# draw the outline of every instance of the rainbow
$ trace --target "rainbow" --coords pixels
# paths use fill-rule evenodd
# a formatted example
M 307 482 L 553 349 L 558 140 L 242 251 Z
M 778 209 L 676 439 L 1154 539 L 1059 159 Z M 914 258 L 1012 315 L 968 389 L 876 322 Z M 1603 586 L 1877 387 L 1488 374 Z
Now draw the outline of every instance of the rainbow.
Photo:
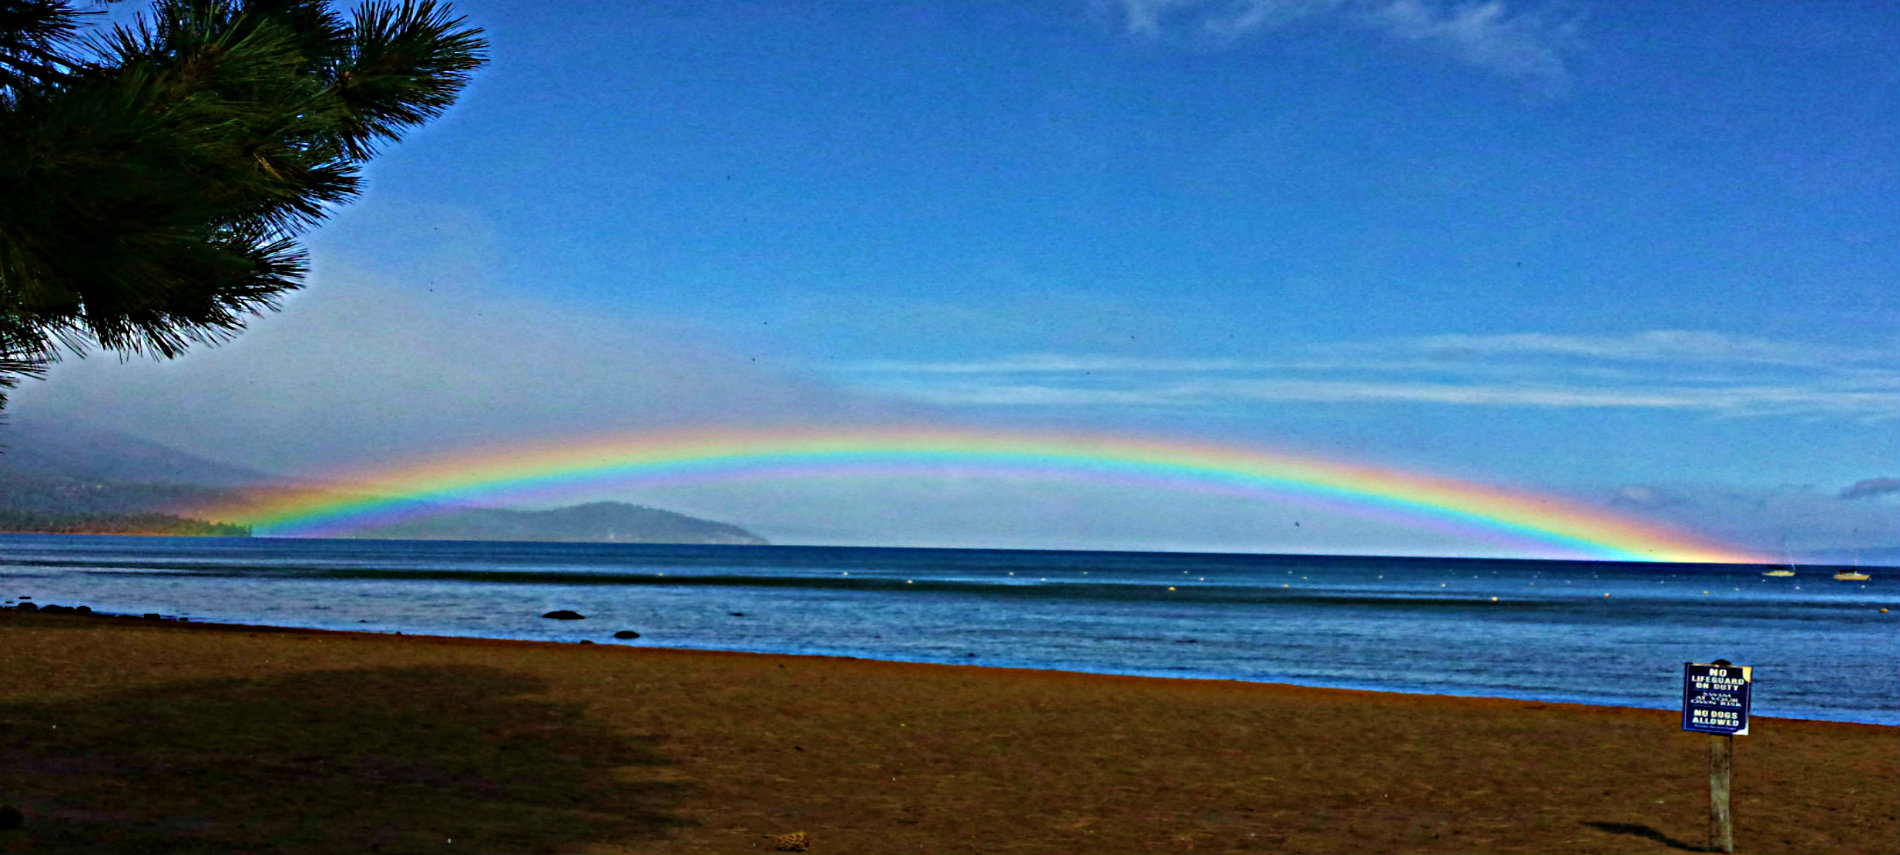
M 735 481 L 946 474 L 1064 479 L 1295 502 L 1457 535 L 1532 557 L 1638 561 L 1760 563 L 1763 558 L 1655 525 L 1548 496 L 1508 490 L 1424 474 L 1216 444 L 1110 436 L 936 429 L 699 431 L 640 434 L 476 450 L 329 479 L 330 488 L 260 490 L 231 505 L 196 509 L 200 517 L 249 523 L 260 536 L 335 537 L 448 507 L 542 500 L 614 488 L 662 487 Z

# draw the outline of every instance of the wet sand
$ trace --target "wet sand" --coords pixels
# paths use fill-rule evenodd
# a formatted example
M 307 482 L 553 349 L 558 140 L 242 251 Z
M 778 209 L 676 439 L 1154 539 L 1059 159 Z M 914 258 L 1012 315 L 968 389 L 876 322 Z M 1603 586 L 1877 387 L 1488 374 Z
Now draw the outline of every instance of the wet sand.
M 772 852 L 774 835 L 806 831 L 813 852 L 1698 852 L 1707 842 L 1706 736 L 1681 733 L 1670 711 L 839 659 L 291 630 L 0 611 L 0 801 L 24 809 L 24 825 L 0 832 L 0 852 L 437 851 Z M 1895 852 L 1900 840 L 1900 728 L 1757 718 L 1752 735 L 1736 739 L 1734 814 L 1738 852 Z

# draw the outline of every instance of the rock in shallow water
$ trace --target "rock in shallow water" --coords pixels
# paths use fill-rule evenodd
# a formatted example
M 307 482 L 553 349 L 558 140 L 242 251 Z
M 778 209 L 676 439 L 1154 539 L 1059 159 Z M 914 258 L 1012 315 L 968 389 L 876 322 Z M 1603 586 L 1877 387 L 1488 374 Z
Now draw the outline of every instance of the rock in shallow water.
M 548 612 L 542 615 L 542 618 L 562 620 L 583 620 L 584 616 L 574 611 L 563 609 Z
M 613 637 L 617 639 L 633 639 L 641 637 L 639 633 L 629 630 L 623 630 L 615 633 Z

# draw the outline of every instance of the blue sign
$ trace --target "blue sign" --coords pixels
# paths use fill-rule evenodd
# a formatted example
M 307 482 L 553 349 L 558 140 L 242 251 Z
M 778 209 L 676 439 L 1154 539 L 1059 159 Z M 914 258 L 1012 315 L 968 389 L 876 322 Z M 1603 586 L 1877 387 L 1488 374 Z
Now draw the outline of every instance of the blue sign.
M 1684 663 L 1682 730 L 1725 735 L 1748 735 L 1752 674 L 1752 667 L 1731 665 L 1725 662 L 1718 664 Z

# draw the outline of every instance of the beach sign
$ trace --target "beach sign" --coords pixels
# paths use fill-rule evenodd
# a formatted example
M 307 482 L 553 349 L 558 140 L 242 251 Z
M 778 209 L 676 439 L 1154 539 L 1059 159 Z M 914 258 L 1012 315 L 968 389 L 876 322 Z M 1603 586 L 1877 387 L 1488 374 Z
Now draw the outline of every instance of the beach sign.
M 1712 663 L 1684 663 L 1682 730 L 1710 734 L 1708 761 L 1710 791 L 1709 851 L 1729 853 L 1734 852 L 1730 796 L 1733 761 L 1733 736 L 1748 734 L 1752 673 L 1752 667 L 1734 665 L 1726 660 L 1719 659 Z
M 1728 736 L 1748 735 L 1752 677 L 1752 668 L 1720 661 L 1711 664 L 1684 663 L 1682 730 Z

